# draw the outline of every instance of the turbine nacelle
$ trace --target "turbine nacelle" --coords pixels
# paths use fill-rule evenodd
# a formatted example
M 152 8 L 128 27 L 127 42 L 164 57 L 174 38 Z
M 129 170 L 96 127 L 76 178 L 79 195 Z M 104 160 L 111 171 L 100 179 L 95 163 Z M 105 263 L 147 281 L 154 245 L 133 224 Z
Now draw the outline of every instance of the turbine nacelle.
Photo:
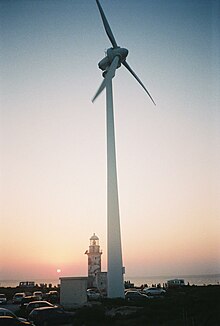
M 105 58 L 104 58 L 98 63 L 98 67 L 105 72 L 106 71 L 107 71 L 114 59 L 117 55 L 119 58 L 119 59 L 117 67 L 118 68 L 120 67 L 122 62 L 124 62 L 128 54 L 128 50 L 125 48 L 117 47 L 115 48 L 110 48 L 107 50 L 107 54 Z

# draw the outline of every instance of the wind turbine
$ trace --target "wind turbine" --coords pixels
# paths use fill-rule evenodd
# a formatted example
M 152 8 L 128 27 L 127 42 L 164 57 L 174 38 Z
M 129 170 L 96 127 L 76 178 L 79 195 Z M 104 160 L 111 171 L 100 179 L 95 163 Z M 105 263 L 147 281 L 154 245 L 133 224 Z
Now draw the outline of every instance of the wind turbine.
M 116 69 L 123 65 L 128 69 L 128 70 L 144 89 L 154 104 L 156 104 L 144 85 L 129 65 L 126 60 L 128 54 L 128 50 L 118 46 L 102 8 L 100 4 L 99 0 L 96 0 L 97 5 L 108 37 L 112 45 L 112 47 L 107 50 L 107 55 L 99 62 L 98 66 L 103 72 L 104 79 L 92 100 L 93 103 L 106 87 L 106 107 L 107 141 L 107 241 L 108 261 L 107 265 L 108 293 L 108 298 L 124 297 L 124 289 L 123 272 L 121 243 L 120 222 L 118 194 L 117 177 L 116 160 L 115 141 L 114 124 L 113 103 L 112 82 Z

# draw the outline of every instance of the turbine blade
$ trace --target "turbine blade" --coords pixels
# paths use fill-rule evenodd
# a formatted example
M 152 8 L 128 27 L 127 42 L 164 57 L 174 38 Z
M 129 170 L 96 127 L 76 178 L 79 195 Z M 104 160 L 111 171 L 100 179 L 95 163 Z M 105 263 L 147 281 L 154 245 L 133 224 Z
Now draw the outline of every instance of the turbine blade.
M 99 9 L 101 16 L 104 26 L 106 32 L 114 48 L 118 47 L 115 39 L 110 27 L 103 10 L 99 2 L 99 0 L 96 0 L 97 5 Z
M 131 68 L 126 61 L 123 61 L 122 63 L 134 77 L 140 84 L 144 89 L 147 93 L 150 98 L 154 104 L 155 106 L 156 104 L 153 99 L 152 97 L 144 85 L 135 73 Z
M 104 79 L 95 95 L 92 100 L 93 103 L 95 100 L 101 93 L 106 86 L 108 82 L 109 81 L 115 76 L 115 72 L 117 68 L 119 60 L 119 58 L 117 55 L 113 60 L 110 66 Z

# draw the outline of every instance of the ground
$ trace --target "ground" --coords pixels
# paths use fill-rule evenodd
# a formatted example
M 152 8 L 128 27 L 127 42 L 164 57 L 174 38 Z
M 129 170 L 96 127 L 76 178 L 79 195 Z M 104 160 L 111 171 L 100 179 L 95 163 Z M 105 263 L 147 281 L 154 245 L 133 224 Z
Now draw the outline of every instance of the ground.
M 72 325 L 77 326 L 220 326 L 220 285 L 213 286 L 186 286 L 181 289 L 175 289 L 168 291 L 164 298 L 152 299 L 148 300 L 144 303 L 138 304 L 131 303 L 124 300 L 114 300 L 106 299 L 100 302 L 81 308 L 76 311 L 76 316 L 73 321 Z M 10 297 L 14 293 L 14 289 L 10 289 L 0 288 L 0 293 L 5 293 Z M 18 315 L 22 312 L 19 311 L 19 306 L 13 306 Z M 17 288 L 15 292 L 18 292 Z

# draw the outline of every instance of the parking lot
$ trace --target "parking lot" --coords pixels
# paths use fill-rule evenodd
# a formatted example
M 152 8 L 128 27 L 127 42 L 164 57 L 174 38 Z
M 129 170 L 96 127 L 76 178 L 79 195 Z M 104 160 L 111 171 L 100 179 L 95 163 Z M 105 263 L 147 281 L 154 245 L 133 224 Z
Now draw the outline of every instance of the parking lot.
M 20 309 L 20 304 L 14 304 L 13 305 L 12 300 L 10 300 L 6 303 L 8 304 L 2 304 L 1 303 L 0 308 L 4 308 L 9 310 L 16 314 L 17 316 L 17 313 Z M 64 324 L 59 324 L 59 326 L 73 326 L 73 323 L 66 323 Z

